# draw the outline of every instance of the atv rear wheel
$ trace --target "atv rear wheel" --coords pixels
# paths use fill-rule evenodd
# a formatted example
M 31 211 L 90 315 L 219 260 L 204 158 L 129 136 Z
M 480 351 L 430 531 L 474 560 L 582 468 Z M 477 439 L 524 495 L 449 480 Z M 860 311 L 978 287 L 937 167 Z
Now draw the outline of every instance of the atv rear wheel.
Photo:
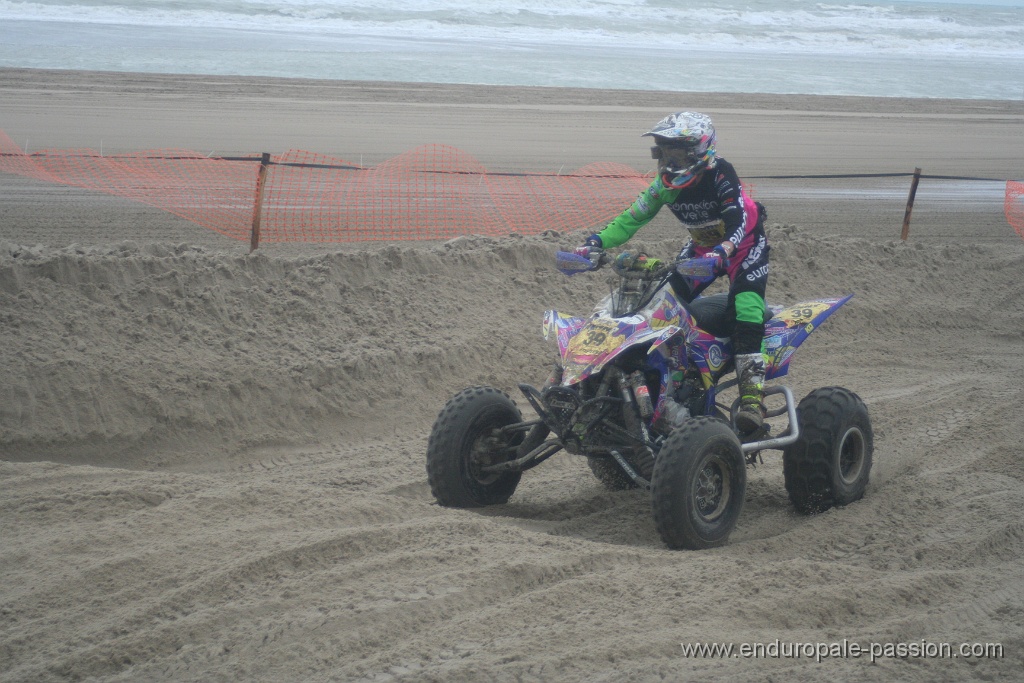
M 516 489 L 522 472 L 490 473 L 481 471 L 481 467 L 506 461 L 515 458 L 515 448 L 523 439 L 522 431 L 509 436 L 502 436 L 499 429 L 522 421 L 521 413 L 506 393 L 490 387 L 480 386 L 465 389 L 454 396 L 447 402 L 434 424 L 427 446 L 427 474 L 432 493 L 439 504 L 446 507 L 469 508 L 505 503 Z
M 744 502 L 746 482 L 746 465 L 740 442 L 730 426 L 716 418 L 701 416 L 688 420 L 672 432 L 658 453 L 652 477 L 652 505 L 655 525 L 663 541 L 672 549 L 704 549 L 724 544 L 736 524 Z
M 822 512 L 834 506 L 846 505 L 861 498 L 868 483 L 873 453 L 873 433 L 867 408 L 858 395 L 838 386 L 813 390 L 796 407 L 800 435 L 797 441 L 783 450 L 783 466 L 785 485 L 791 501 L 799 512 L 806 514 Z

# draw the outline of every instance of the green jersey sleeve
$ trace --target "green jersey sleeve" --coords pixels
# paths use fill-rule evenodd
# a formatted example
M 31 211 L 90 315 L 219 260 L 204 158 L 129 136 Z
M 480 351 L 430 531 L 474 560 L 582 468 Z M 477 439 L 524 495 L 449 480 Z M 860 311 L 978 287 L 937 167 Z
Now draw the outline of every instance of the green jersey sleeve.
M 601 239 L 603 248 L 613 248 L 625 243 L 641 228 L 652 220 L 663 206 L 671 201 L 679 194 L 679 190 L 673 190 L 665 188 L 659 176 L 646 188 L 630 206 L 615 218 L 598 234 Z

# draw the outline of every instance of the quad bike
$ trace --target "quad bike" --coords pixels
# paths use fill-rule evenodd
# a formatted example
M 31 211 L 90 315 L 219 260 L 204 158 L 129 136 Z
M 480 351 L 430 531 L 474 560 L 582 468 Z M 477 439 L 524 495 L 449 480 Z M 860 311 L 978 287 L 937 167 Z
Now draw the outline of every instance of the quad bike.
M 721 391 L 734 386 L 727 293 L 699 297 L 686 304 L 668 283 L 673 270 L 692 283 L 713 279 L 713 259 L 690 259 L 664 263 L 620 253 L 614 264 L 619 283 L 587 319 L 550 311 L 545 314 L 544 336 L 557 342 L 560 358 L 544 387 L 518 386 L 538 417 L 526 420 L 507 394 L 487 386 L 468 387 L 447 401 L 432 429 L 427 448 L 427 476 L 434 497 L 442 506 L 464 508 L 507 503 L 524 473 L 561 450 L 584 456 L 595 476 L 609 489 L 642 488 L 651 491 L 654 525 L 668 548 L 702 549 L 724 544 L 738 521 L 745 495 L 747 466 L 754 466 L 764 450 L 782 450 L 785 487 L 796 510 L 809 515 L 862 498 L 872 465 L 873 433 L 867 407 L 855 393 L 840 387 L 815 389 L 797 404 L 786 386 L 766 386 L 766 405 L 785 403 L 766 410 L 765 426 L 756 433 L 741 435 L 734 424 L 740 398 L 727 405 L 719 403 Z M 785 377 L 793 353 L 813 330 L 853 296 L 812 300 L 767 311 L 764 347 L 767 380 Z M 606 255 L 597 263 L 573 253 L 557 252 L 558 269 L 568 275 L 595 270 L 610 260 Z M 784 415 L 789 423 L 773 436 L 772 419 Z

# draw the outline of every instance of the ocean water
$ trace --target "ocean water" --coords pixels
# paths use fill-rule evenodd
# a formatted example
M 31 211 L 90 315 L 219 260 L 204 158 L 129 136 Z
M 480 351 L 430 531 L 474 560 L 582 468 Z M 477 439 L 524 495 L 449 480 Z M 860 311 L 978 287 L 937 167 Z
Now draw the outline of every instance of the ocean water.
M 862 95 L 900 97 L 1024 99 L 1024 0 L 918 2 L 914 0 L 747 0 L 407 0 L 392 8 L 378 0 L 67 0 L 0 0 L 0 66 L 205 74 L 661 90 Z

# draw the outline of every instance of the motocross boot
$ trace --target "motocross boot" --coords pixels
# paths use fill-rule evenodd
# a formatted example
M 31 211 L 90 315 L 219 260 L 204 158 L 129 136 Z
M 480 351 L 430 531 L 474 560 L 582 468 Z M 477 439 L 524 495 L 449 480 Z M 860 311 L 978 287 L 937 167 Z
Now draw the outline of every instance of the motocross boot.
M 740 396 L 740 405 L 736 420 L 737 427 L 742 434 L 751 434 L 760 429 L 764 423 L 764 409 L 763 405 L 765 374 L 765 362 L 762 353 L 750 353 L 735 356 L 735 364 Z

